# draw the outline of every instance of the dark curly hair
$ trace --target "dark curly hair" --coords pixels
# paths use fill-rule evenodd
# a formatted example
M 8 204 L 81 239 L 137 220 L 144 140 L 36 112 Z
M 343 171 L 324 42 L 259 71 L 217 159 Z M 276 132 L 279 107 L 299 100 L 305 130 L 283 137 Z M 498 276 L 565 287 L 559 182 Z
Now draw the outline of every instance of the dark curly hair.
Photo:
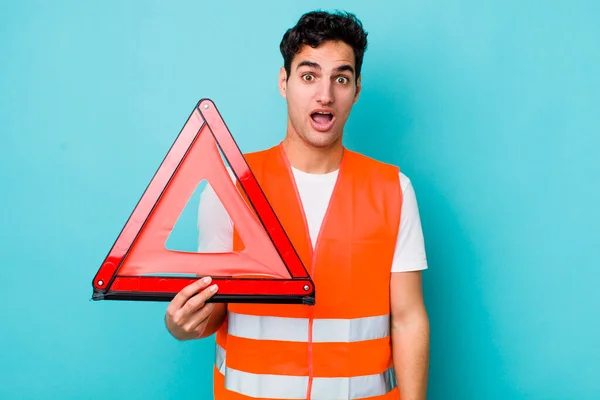
M 284 60 L 284 67 L 289 78 L 292 59 L 304 44 L 314 47 L 318 46 L 323 42 L 329 40 L 340 41 L 344 42 L 353 48 L 355 57 L 356 79 L 360 76 L 364 53 L 367 47 L 367 33 L 363 28 L 361 21 L 352 13 L 340 11 L 331 12 L 319 11 L 312 11 L 302 15 L 295 26 L 287 30 L 283 36 L 280 46 L 280 50 Z

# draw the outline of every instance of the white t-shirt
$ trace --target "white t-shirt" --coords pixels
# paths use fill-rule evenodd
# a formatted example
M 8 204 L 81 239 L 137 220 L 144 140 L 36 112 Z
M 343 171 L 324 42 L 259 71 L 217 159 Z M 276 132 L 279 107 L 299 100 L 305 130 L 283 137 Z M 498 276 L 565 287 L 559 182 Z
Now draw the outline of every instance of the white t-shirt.
M 427 263 L 423 235 L 418 207 L 414 190 L 408 177 L 400 172 L 400 183 L 403 194 L 403 201 L 399 231 L 392 265 L 391 272 L 399 272 L 421 270 L 427 269 Z M 201 194 L 198 209 L 198 228 L 200 232 L 210 231 L 210 235 L 199 235 L 198 246 L 198 252 L 228 252 L 233 250 L 233 224 L 225 209 L 209 185 Z M 337 179 L 338 171 L 325 174 L 312 174 L 304 172 L 292 167 L 293 173 L 305 213 L 311 240 L 314 246 Z M 235 179 L 234 175 L 230 171 L 230 175 Z

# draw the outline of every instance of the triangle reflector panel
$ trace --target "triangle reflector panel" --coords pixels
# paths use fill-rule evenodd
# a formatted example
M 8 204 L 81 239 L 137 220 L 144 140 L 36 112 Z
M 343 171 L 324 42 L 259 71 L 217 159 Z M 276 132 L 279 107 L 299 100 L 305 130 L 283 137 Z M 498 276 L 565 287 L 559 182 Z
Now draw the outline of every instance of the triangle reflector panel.
M 209 301 L 219 302 L 315 304 L 315 288 L 313 282 L 213 102 L 205 98 L 197 104 L 120 233 L 93 280 L 93 300 L 142 300 L 169 301 L 183 288 L 204 276 L 210 276 L 220 289 Z M 222 203 L 244 245 L 242 249 L 208 253 L 174 251 L 167 249 L 165 244 L 189 198 L 202 181 L 207 181 Z M 221 153 L 229 165 L 238 186 L 234 182 L 223 161 Z

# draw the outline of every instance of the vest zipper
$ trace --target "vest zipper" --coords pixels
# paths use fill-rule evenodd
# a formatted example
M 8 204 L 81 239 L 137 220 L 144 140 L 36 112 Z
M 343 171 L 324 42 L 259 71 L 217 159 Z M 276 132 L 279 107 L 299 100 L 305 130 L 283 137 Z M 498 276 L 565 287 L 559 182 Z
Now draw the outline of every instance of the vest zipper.
M 303 204 L 292 172 L 289 163 L 284 154 L 284 158 L 288 167 L 288 171 L 293 187 L 302 216 L 307 243 L 309 247 L 311 259 L 310 275 L 314 283 L 314 269 L 316 258 L 316 250 L 322 229 L 320 229 L 314 248 L 313 248 Z M 314 309 L 310 306 L 307 313 L 309 314 L 308 321 L 308 341 L 307 345 L 308 349 L 308 378 L 306 400 L 310 400 L 311 398 L 312 385 L 313 381 L 313 364 L 312 343 L 312 339 L 314 315 Z
M 315 276 L 314 271 L 317 252 L 324 227 L 325 227 L 336 190 L 339 184 L 342 171 L 344 156 L 342 159 L 334 187 L 316 239 L 314 248 L 312 244 L 309 227 L 306 218 L 306 214 L 304 208 L 289 161 L 286 155 L 282 144 L 279 144 L 280 152 L 287 167 L 288 173 L 291 180 L 300 210 L 302 215 L 305 232 L 311 256 L 311 269 L 310 274 L 313 281 Z M 308 337 L 308 379 L 306 400 L 311 400 L 311 395 L 313 379 L 313 364 L 312 339 L 314 316 L 314 308 L 309 306 Z

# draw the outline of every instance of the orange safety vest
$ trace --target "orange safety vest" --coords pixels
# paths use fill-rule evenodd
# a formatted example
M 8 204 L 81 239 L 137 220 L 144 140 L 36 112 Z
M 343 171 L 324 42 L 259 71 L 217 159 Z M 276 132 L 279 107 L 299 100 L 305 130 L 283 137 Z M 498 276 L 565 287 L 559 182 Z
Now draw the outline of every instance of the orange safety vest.
M 244 156 L 315 284 L 316 305 L 229 304 L 226 320 L 216 335 L 216 355 L 214 371 L 214 400 L 269 399 L 304 399 L 317 400 L 360 399 L 381 400 L 400 399 L 393 367 L 390 330 L 390 299 L 389 292 L 391 268 L 400 219 L 402 196 L 397 168 L 345 149 L 333 194 L 314 249 L 309 238 L 308 229 L 291 170 L 282 145 Z M 242 247 L 239 238 L 234 232 L 234 250 Z

